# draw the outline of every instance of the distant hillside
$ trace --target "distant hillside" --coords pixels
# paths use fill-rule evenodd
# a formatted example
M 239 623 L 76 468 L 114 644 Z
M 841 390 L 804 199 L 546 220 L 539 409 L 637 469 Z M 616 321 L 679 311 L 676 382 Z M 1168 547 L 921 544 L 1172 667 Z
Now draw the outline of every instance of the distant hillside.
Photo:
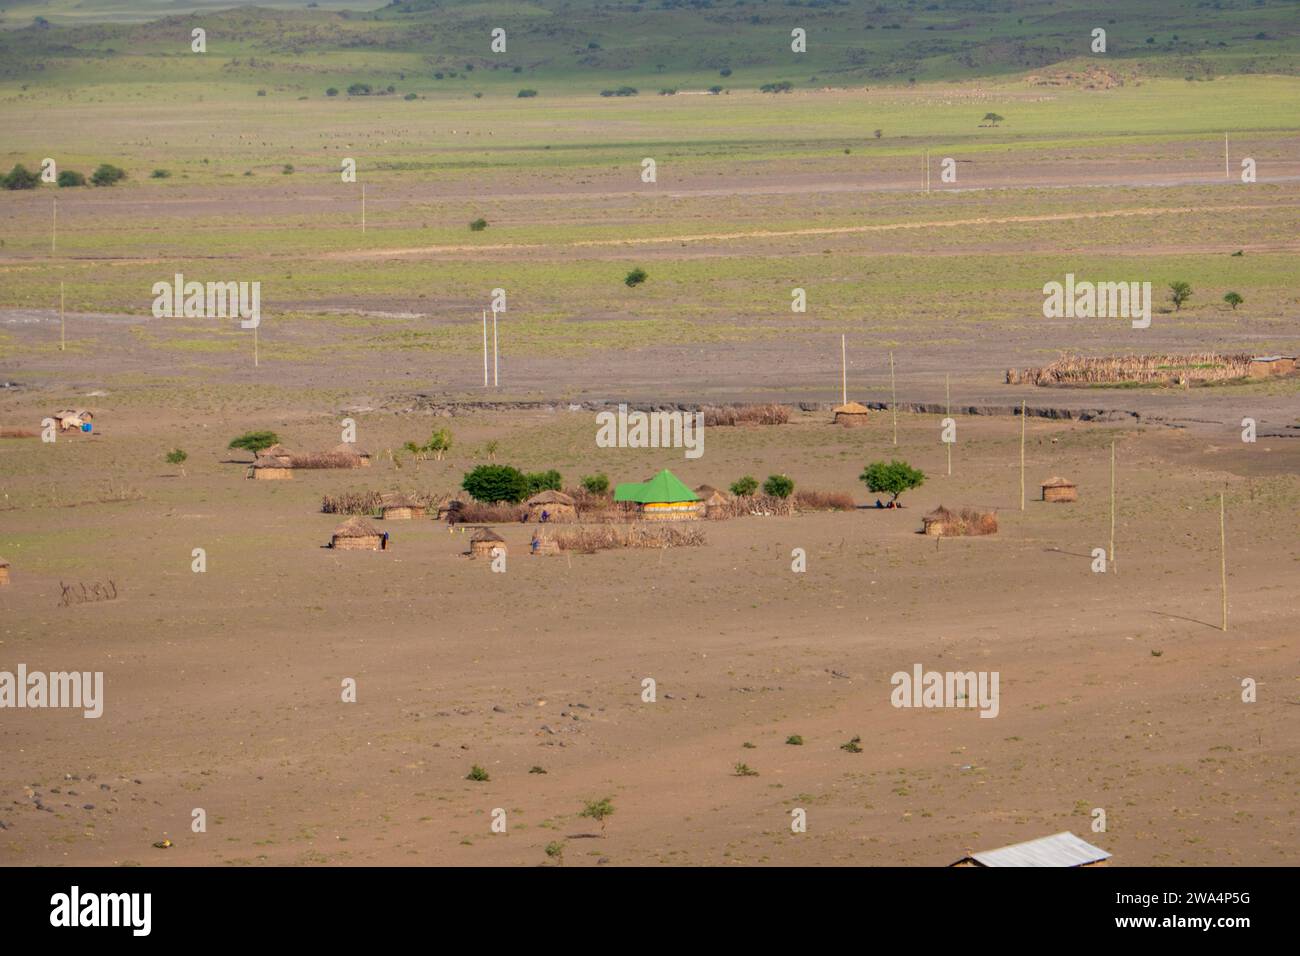
M 240 58 L 240 78 L 252 81 L 310 74 L 382 84 L 420 80 L 422 93 L 448 88 L 550 84 L 575 92 L 615 87 L 746 87 L 785 82 L 797 87 L 945 80 L 1018 73 L 1085 61 L 1116 73 L 1204 78 L 1233 73 L 1296 74 L 1300 9 L 1293 0 L 1132 0 L 1112 5 L 1063 0 L 890 0 L 862 3 L 833 0 L 402 0 L 368 12 L 338 11 L 336 1 L 290 9 L 243 8 L 175 15 L 145 23 L 91 23 L 100 8 L 107 22 L 162 8 L 157 0 L 67 0 L 32 4 L 18 0 L 5 8 L 0 41 L 0 79 L 74 77 L 92 63 L 96 82 L 133 81 L 140 58 L 149 60 L 148 78 L 163 81 L 169 64 L 181 80 L 195 62 L 188 46 L 191 27 L 208 31 L 208 58 Z M 492 29 L 506 30 L 506 53 L 489 50 Z M 791 31 L 806 30 L 807 52 L 791 52 Z M 1105 29 L 1107 53 L 1091 52 L 1092 30 Z

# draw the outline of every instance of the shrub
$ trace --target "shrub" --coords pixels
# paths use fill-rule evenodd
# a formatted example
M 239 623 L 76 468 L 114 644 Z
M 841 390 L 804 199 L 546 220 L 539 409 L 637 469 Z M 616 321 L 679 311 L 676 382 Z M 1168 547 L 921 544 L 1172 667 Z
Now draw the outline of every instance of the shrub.
M 96 186 L 110 186 L 127 178 L 126 172 L 121 168 L 105 163 L 97 167 L 90 178 L 91 182 Z
M 795 488 L 793 480 L 784 475 L 772 475 L 763 483 L 763 489 L 766 494 L 783 499 L 788 498 Z
M 717 85 L 709 87 L 708 93 L 716 95 L 721 93 L 724 87 Z
M 802 746 L 804 741 L 801 735 L 789 735 L 785 742 L 787 745 Z
M 788 80 L 763 84 L 759 89 L 762 93 L 778 93 L 789 92 L 793 90 L 793 84 Z
M 488 224 L 486 220 L 482 218 L 478 218 L 470 223 L 469 228 L 473 231 L 482 231 L 486 229 Z
M 265 89 L 260 89 L 255 93 L 259 97 L 265 97 L 267 94 Z
M 291 164 L 284 164 L 282 168 L 282 173 L 285 175 L 289 175 L 294 173 L 294 166 Z
M 1234 291 L 1230 291 L 1223 296 L 1223 301 L 1231 306 L 1232 310 L 1236 310 L 1239 305 L 1243 304 L 1244 298 L 1238 293 Z
M 603 97 L 621 97 L 636 96 L 639 92 L 636 88 L 629 86 L 624 86 L 614 89 L 606 89 L 601 91 L 600 95 Z
M 737 497 L 744 497 L 753 495 L 758 488 L 758 481 L 751 476 L 746 475 L 734 482 L 730 487 L 731 494 Z
M 607 797 L 599 800 L 590 800 L 585 802 L 584 809 L 579 813 L 579 817 L 591 818 L 601 825 L 602 837 L 605 833 L 606 821 L 616 811 L 611 799 Z
M 514 466 L 487 464 L 478 466 L 464 476 L 462 488 L 477 501 L 490 503 L 505 502 L 516 503 L 528 496 L 529 479 Z
M 865 482 L 869 491 L 873 493 L 887 493 L 893 496 L 891 500 L 896 501 L 903 492 L 919 487 L 924 483 L 925 475 L 905 462 L 894 460 L 888 463 L 882 461 L 872 463 L 865 468 L 859 479 Z
M 517 94 L 517 98 L 532 98 L 537 96 L 538 92 L 533 89 L 520 89 Z M 517 67 L 515 71 L 519 71 Z
M 250 431 L 232 440 L 228 446 L 228 450 L 241 449 L 255 454 L 279 442 L 279 437 L 275 432 L 267 430 L 260 431 Z
M 629 287 L 634 287 L 642 283 L 647 280 L 648 274 L 638 266 L 625 275 L 624 283 Z
M 531 496 L 545 490 L 562 491 L 562 475 L 557 471 L 552 469 L 545 472 L 526 473 L 525 477 L 527 484 L 527 496 Z
M 371 84 L 358 82 L 351 84 L 348 88 L 347 93 L 351 96 L 369 95 L 373 92 Z
M 860 753 L 864 750 L 861 746 L 861 739 L 860 735 L 856 735 L 849 741 L 840 745 L 840 749 L 850 753 Z
M 1169 283 L 1170 294 L 1169 299 L 1174 305 L 1176 311 L 1180 310 L 1182 304 L 1194 294 L 1192 288 L 1188 282 L 1180 280 Z
M 68 170 L 61 171 L 57 178 L 57 184 L 60 188 L 73 187 L 82 187 L 86 185 L 87 180 L 84 174 L 76 171 Z
M 485 769 L 478 765 L 474 764 L 465 779 L 478 782 L 486 782 L 490 780 L 490 774 Z
M 603 495 L 608 492 L 610 483 L 608 476 L 603 473 L 599 473 L 595 475 L 581 477 L 580 482 L 584 490 L 590 494 L 595 495 Z
M 724 77 L 728 77 L 732 75 L 732 71 L 730 67 L 719 70 L 719 74 Z
M 335 97 L 339 95 L 339 91 L 336 87 L 327 88 L 325 92 L 327 97 Z
M 39 183 L 39 174 L 29 171 L 23 164 L 16 164 L 12 169 L 0 182 L 6 189 L 14 190 L 35 189 Z
M 789 420 L 789 409 L 783 405 L 775 403 L 747 405 L 704 406 L 701 410 L 704 415 L 704 425 L 709 426 L 766 425 L 786 424 Z
M 172 174 L 169 170 L 158 168 L 160 169 L 154 169 L 151 174 L 151 178 L 160 179 L 170 178 Z
M 418 95 L 414 92 L 406 93 L 403 99 L 406 101 L 413 101 L 418 99 Z
M 186 452 L 178 448 L 171 451 L 166 454 L 165 459 L 167 463 L 177 465 L 183 464 L 187 460 L 188 456 Z
M 852 511 L 857 507 L 851 495 L 843 493 L 831 492 L 825 492 L 814 490 L 798 490 L 793 494 L 795 506 L 799 511 Z
M 759 776 L 758 771 L 752 769 L 746 764 L 742 762 L 737 762 L 733 768 L 735 776 Z

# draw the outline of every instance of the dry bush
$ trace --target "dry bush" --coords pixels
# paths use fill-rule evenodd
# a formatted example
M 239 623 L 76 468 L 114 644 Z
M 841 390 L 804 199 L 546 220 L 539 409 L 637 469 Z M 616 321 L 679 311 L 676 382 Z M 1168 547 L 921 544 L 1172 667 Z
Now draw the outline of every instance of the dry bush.
M 996 512 L 983 512 L 970 508 L 963 508 L 955 512 L 940 506 L 926 518 L 936 516 L 941 520 L 942 536 L 979 536 L 993 534 L 998 531 L 998 522 Z
M 0 438 L 33 438 L 39 436 L 39 432 L 34 430 L 14 427 L 0 427 Z
M 1149 355 L 1091 358 L 1067 355 L 1044 367 L 1007 371 L 1008 384 L 1029 383 L 1041 386 L 1054 386 L 1131 383 L 1160 385 L 1225 381 L 1248 377 L 1251 358 L 1249 354 L 1227 355 L 1211 352 L 1186 355 Z
M 785 499 L 763 494 L 756 494 L 749 496 L 737 496 L 711 509 L 709 517 L 714 519 L 737 517 L 748 515 L 763 516 L 790 516 L 796 512 L 795 495 Z
M 362 515 L 370 515 L 376 513 L 380 505 L 381 493 L 376 491 L 348 492 L 337 495 L 326 495 L 322 497 L 321 512 L 329 514 Z
M 480 524 L 520 522 L 528 510 L 521 504 L 512 504 L 507 502 L 491 503 L 478 502 L 470 499 L 462 501 L 460 508 L 450 513 L 448 518 L 454 523 L 469 523 Z
M 704 545 L 705 541 L 704 530 L 696 526 L 663 524 L 632 523 L 623 525 L 609 524 L 587 527 L 581 527 L 549 532 L 545 540 L 554 540 L 562 550 L 584 553 L 593 553 L 599 550 L 622 548 L 662 548 Z
M 793 495 L 796 509 L 800 511 L 853 511 L 856 507 L 853 497 L 847 493 L 827 492 L 815 490 L 796 490 Z
M 772 425 L 787 424 L 790 416 L 789 409 L 782 405 L 773 403 L 763 404 L 708 406 L 702 408 L 705 426 Z
M 360 460 L 358 456 L 332 452 L 297 455 L 289 456 L 288 467 L 299 469 L 331 469 L 359 467 Z

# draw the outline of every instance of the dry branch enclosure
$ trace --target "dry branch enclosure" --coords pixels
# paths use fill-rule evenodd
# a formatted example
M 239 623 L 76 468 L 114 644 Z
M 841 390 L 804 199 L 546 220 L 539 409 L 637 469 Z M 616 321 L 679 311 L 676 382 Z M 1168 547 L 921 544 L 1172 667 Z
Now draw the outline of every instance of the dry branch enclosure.
M 979 536 L 993 534 L 999 530 L 996 512 L 981 512 L 975 509 L 963 508 L 958 511 L 949 510 L 940 504 L 935 510 L 923 516 L 923 533 L 930 536 Z
M 1204 352 L 1184 355 L 1147 355 L 1104 357 L 1063 356 L 1047 366 L 1006 371 L 1007 384 L 1030 384 L 1047 387 L 1058 387 L 1120 384 L 1189 386 L 1295 372 L 1295 359 L 1282 356 L 1254 357 L 1248 353 L 1228 354 Z

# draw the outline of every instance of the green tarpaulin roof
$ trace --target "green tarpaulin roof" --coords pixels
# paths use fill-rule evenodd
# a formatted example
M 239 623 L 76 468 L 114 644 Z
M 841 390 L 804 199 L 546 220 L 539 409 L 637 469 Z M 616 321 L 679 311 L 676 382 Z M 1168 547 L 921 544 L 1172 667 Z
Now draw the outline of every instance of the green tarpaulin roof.
M 641 483 L 623 483 L 616 487 L 614 500 L 642 503 L 663 502 L 680 502 L 697 501 L 698 497 L 693 491 L 668 470 L 664 469 L 647 482 Z

